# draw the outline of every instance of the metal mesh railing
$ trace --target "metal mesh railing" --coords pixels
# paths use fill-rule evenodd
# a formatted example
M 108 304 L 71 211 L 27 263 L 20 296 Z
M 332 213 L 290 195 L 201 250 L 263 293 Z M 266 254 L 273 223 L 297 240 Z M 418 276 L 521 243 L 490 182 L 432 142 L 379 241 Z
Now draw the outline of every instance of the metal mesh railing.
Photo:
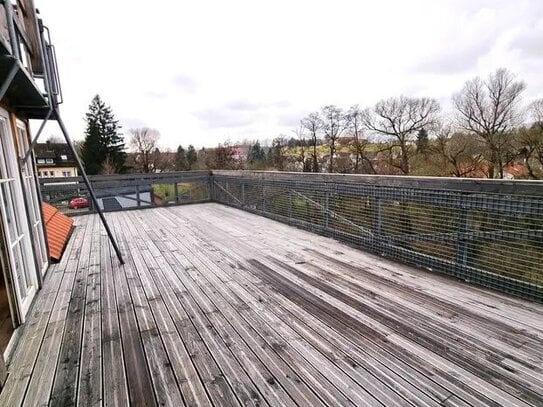
M 543 183 L 536 181 L 514 181 L 403 177 L 236 171 L 158 173 L 90 177 L 99 200 L 105 211 L 213 201 L 236 207 L 330 237 L 402 262 L 441 272 L 478 284 L 532 300 L 543 302 Z M 77 178 L 40 179 L 42 198 L 67 213 L 88 213 L 92 208 L 68 208 L 71 198 L 87 195 L 84 184 Z
M 206 202 L 210 200 L 210 172 L 204 171 L 197 171 L 193 172 L 178 172 L 151 174 L 138 174 L 91 176 L 89 177 L 99 203 L 103 211 L 125 210 L 176 204 Z M 40 186 L 42 199 L 68 214 L 82 214 L 93 212 L 92 203 L 88 196 L 88 192 L 85 185 L 80 177 L 64 178 L 40 178 Z M 73 198 L 84 198 L 87 205 L 76 202 Z
M 349 243 L 406 263 L 449 274 L 464 280 L 533 300 L 543 301 L 543 190 L 542 183 L 473 180 L 423 179 L 412 177 L 346 177 L 341 175 L 227 172 L 216 171 L 212 178 L 212 200 L 240 208 Z

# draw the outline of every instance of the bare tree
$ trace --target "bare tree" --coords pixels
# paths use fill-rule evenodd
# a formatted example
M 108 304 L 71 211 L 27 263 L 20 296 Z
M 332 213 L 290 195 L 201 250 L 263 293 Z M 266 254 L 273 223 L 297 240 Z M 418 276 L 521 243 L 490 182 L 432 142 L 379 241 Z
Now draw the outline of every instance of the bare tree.
M 349 144 L 350 151 L 355 154 L 354 172 L 357 173 L 361 172 L 362 162 L 364 162 L 371 173 L 376 173 L 376 171 L 372 161 L 368 154 L 368 146 L 371 144 L 368 139 L 363 138 L 363 112 L 358 105 L 354 105 L 345 113 L 346 130 L 351 138 Z
M 135 154 L 135 164 L 138 170 L 145 173 L 148 173 L 154 170 L 153 165 L 153 153 L 157 147 L 157 143 L 160 137 L 160 133 L 157 130 L 149 128 L 137 128 L 129 130 L 130 136 L 129 145 Z
M 524 159 L 530 178 L 535 179 L 539 179 L 543 177 L 543 99 L 539 99 L 531 103 L 528 109 L 529 118 L 531 123 L 529 127 L 524 127 L 519 129 L 516 136 L 518 145 L 519 152 Z
M 236 148 L 232 146 L 229 140 L 226 140 L 224 143 L 220 143 L 216 148 L 212 149 L 206 150 L 204 154 L 205 164 L 208 169 L 239 169 L 239 163 L 236 158 Z
M 328 172 L 334 172 L 334 159 L 336 152 L 336 143 L 338 139 L 342 134 L 345 128 L 345 122 L 342 109 L 334 105 L 329 105 L 322 108 L 322 113 L 324 125 L 323 127 L 325 139 L 328 144 L 330 156 Z
M 535 179 L 539 179 L 543 177 L 543 126 L 536 123 L 527 128 L 526 127 L 520 128 L 517 132 L 516 136 L 519 154 L 523 157 L 530 178 Z
M 519 107 L 520 97 L 526 86 L 524 82 L 515 80 L 515 76 L 506 69 L 501 68 L 484 80 L 478 77 L 466 82 L 462 90 L 452 97 L 457 113 L 457 123 L 459 127 L 478 136 L 485 141 L 489 151 L 488 160 L 491 166 L 489 173 L 490 178 L 503 178 L 504 167 L 511 161 L 511 138 L 513 129 L 521 122 L 522 118 Z
M 482 153 L 484 148 L 467 133 L 453 132 L 452 125 L 444 125 L 438 130 L 436 139 L 431 145 L 429 152 L 436 154 L 442 161 L 444 172 L 447 175 L 452 175 L 456 177 L 466 177 L 475 175 L 483 168 L 484 158 Z
M 306 140 L 305 129 L 301 120 L 299 127 L 293 130 L 296 135 L 298 142 L 300 150 L 299 149 L 298 154 L 297 161 L 301 164 L 302 172 L 306 172 L 307 168 L 306 163 L 306 152 L 307 142 Z
M 410 162 L 416 151 L 414 144 L 414 139 L 420 130 L 424 129 L 428 130 L 436 126 L 441 105 L 434 99 L 426 98 L 413 98 L 401 96 L 397 98 L 392 98 L 378 102 L 372 109 L 366 109 L 363 114 L 363 122 L 366 129 L 380 135 L 388 137 L 390 141 L 387 145 L 392 165 L 400 169 L 403 174 L 408 175 L 410 171 Z
M 176 153 L 171 152 L 169 149 L 161 152 L 159 148 L 155 148 L 151 156 L 151 164 L 150 166 L 154 172 L 165 172 L 175 170 L 176 164 Z
M 319 172 L 318 158 L 317 149 L 318 138 L 319 134 L 322 130 L 323 126 L 323 122 L 318 112 L 315 112 L 310 114 L 302 120 L 302 126 L 309 132 L 311 149 L 310 152 L 312 163 L 312 172 Z
M 537 124 L 543 127 L 543 99 L 539 99 L 534 101 L 529 105 L 528 111 L 530 118 L 534 124 Z
M 108 175 L 115 174 L 116 172 L 115 167 L 109 155 L 107 155 L 105 160 L 102 164 L 100 174 Z

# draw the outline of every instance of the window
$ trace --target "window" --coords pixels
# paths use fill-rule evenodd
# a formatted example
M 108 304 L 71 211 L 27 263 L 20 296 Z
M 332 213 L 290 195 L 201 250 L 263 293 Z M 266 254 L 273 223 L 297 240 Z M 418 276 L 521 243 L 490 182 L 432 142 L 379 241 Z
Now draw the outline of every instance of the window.
M 37 163 L 40 164 L 45 164 L 45 159 L 37 159 Z
M 54 160 L 53 162 L 53 159 L 49 158 L 47 160 L 46 158 L 46 163 L 49 164 L 53 164 Z
M 62 174 L 64 177 L 71 177 L 71 171 L 63 171 Z
M 38 177 L 41 177 L 42 176 L 42 172 L 40 171 L 38 171 Z
M 67 161 L 67 155 L 62 155 L 60 156 L 61 160 L 66 161 Z
M 54 171 L 49 171 L 49 175 L 50 177 L 54 177 L 55 175 L 54 176 Z

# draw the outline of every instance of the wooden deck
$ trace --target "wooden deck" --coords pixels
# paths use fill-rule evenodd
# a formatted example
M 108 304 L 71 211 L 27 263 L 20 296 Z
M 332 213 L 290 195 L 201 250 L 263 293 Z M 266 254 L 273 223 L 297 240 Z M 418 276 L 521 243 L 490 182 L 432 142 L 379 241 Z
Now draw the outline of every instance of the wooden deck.
M 514 299 L 378 258 L 334 241 L 219 204 L 202 204 L 106 214 L 126 259 L 126 266 L 119 266 L 96 215 L 75 218 L 77 226 L 61 263 L 51 266 L 43 289 L 38 295 L 10 368 L 9 378 L 0 397 L 0 406 L 37 405 L 213 405 L 218 406 L 243 405 L 468 406 L 543 406 L 543 306 Z

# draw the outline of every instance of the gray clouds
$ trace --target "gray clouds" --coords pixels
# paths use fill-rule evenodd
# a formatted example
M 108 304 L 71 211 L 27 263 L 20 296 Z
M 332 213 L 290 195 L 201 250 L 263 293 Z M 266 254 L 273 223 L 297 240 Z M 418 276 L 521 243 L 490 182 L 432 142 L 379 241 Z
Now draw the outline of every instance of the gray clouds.
M 263 102 L 251 101 L 247 99 L 234 99 L 226 102 L 218 106 L 205 108 L 191 113 L 202 122 L 202 124 L 208 128 L 223 128 L 244 127 L 257 124 L 267 119 L 270 115 L 283 114 L 290 108 L 290 103 L 283 100 L 268 102 Z
M 168 0 L 162 7 L 144 7 L 137 1 L 130 3 L 130 18 L 126 18 L 126 2 L 96 0 L 87 4 L 65 0 L 35 0 L 36 5 L 50 29 L 56 46 L 65 102 L 61 108 L 70 132 L 76 137 L 84 134 L 84 115 L 92 97 L 98 92 L 111 107 L 125 128 L 146 125 L 160 130 L 162 146 L 173 148 L 180 144 L 215 145 L 228 135 L 231 139 L 273 137 L 281 133 L 289 134 L 307 113 L 331 103 L 346 108 L 356 103 L 363 107 L 372 105 L 381 99 L 398 95 L 436 97 L 445 104 L 465 81 L 475 76 L 485 77 L 499 67 L 506 67 L 527 83 L 526 102 L 543 95 L 543 0 L 537 0 L 402 0 L 313 2 L 309 0 L 254 2 L 241 0 L 198 2 Z M 66 17 L 85 14 L 84 20 Z M 154 58 L 141 57 L 150 53 Z M 96 21 L 102 22 L 96 30 Z

